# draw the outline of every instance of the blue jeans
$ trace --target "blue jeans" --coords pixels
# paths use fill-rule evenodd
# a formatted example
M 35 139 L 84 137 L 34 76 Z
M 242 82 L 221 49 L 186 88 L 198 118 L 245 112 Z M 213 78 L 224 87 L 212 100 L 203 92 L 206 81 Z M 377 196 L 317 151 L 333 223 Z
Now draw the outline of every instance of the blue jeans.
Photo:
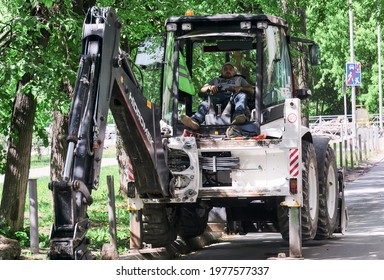
M 221 104 L 223 110 L 229 101 L 234 108 L 232 109 L 233 117 L 235 117 L 241 114 L 245 114 L 245 110 L 247 105 L 247 94 L 242 92 L 237 93 L 232 95 L 224 91 L 220 91 L 215 94 L 211 96 L 211 102 L 214 104 L 215 108 L 217 104 Z M 204 100 L 198 107 L 198 111 L 191 117 L 194 119 L 200 124 L 205 121 L 205 116 L 209 111 L 209 105 L 208 100 Z

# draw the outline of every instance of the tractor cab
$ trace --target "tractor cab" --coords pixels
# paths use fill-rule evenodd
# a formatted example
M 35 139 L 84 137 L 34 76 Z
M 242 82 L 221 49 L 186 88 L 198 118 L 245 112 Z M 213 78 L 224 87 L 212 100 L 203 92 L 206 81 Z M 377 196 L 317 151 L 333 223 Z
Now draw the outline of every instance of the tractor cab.
M 161 43 L 152 38 L 151 44 L 147 42 L 140 50 L 135 63 L 153 71 L 149 65 L 161 66 L 162 77 L 155 88 L 153 84 L 156 79 L 154 75 L 146 75 L 145 87 L 144 91 L 151 95 L 161 103 L 162 113 L 162 122 L 167 131 L 173 136 L 183 134 L 186 128 L 179 118 L 183 115 L 192 116 L 204 98 L 210 98 L 200 93 L 201 87 L 209 81 L 220 75 L 220 71 L 225 62 L 229 62 L 234 65 L 238 75 L 242 75 L 254 88 L 254 94 L 248 94 L 247 108 L 250 112 L 246 124 L 259 133 L 262 125 L 270 124 L 282 120 L 285 99 L 293 97 L 294 85 L 291 62 L 288 47 L 288 31 L 286 22 L 280 18 L 267 15 L 238 14 L 234 15 L 196 16 L 171 17 L 167 20 L 165 41 Z M 211 109 L 197 133 L 204 135 L 224 135 L 231 123 L 231 117 L 224 108 L 212 104 Z M 163 94 L 156 97 L 154 90 Z

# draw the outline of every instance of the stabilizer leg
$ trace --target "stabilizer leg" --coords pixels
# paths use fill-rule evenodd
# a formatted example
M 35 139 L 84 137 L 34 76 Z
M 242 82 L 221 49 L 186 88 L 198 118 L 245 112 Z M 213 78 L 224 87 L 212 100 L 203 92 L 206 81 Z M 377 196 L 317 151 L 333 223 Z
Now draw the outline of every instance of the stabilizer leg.
M 302 258 L 302 246 L 301 225 L 301 208 L 299 207 L 289 207 L 289 256 L 292 258 Z
M 139 250 L 143 248 L 142 237 L 142 210 L 131 210 L 130 213 L 130 249 L 133 250 Z

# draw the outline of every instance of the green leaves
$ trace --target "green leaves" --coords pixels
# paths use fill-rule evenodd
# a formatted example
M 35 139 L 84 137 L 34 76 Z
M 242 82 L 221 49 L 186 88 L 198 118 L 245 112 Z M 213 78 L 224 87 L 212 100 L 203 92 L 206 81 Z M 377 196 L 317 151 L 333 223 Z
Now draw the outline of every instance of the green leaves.
M 53 4 L 54 0 L 39 0 L 40 3 L 44 4 L 47 8 L 51 8 Z
M 79 55 L 81 47 L 81 40 L 82 24 L 84 19 L 83 15 L 77 15 L 71 11 L 73 7 L 71 0 L 56 1 L 52 0 L 14 1 L 0 0 L 0 29 L 6 28 L 11 31 L 13 40 L 8 47 L 1 49 L 0 66 L 0 80 L 1 84 L 0 93 L 1 100 L 0 107 L 0 120 L 4 125 L 0 129 L 0 135 L 9 135 L 8 129 L 12 112 L 13 101 L 16 91 L 16 86 L 18 82 L 25 74 L 29 74 L 33 79 L 22 88 L 21 92 L 30 93 L 34 95 L 38 102 L 35 125 L 35 137 L 40 138 L 44 145 L 48 145 L 48 136 L 45 130 L 52 120 L 52 111 L 55 106 L 59 106 L 67 112 L 70 102 L 69 93 L 65 89 L 65 84 L 73 84 L 76 76 Z M 0 170 L 5 161 L 4 157 L 5 153 L 0 152 Z M 1 143 L 6 140 L 0 139 Z

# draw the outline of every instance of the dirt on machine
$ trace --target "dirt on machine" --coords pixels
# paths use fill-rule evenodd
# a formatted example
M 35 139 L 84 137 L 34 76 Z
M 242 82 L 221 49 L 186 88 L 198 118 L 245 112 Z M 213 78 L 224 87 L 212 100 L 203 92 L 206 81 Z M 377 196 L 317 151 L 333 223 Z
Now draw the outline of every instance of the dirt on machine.
M 292 37 L 286 21 L 278 17 L 264 14 L 245 14 L 189 15 L 168 18 L 165 23 L 165 33 L 161 36 L 149 36 L 133 55 L 120 50 L 120 37 L 121 25 L 114 9 L 92 7 L 84 20 L 81 55 L 70 115 L 67 156 L 62 180 L 49 183 L 53 196 L 55 218 L 50 237 L 49 259 L 91 259 L 86 232 L 90 226 L 87 211 L 92 202 L 92 192 L 97 189 L 108 113 L 111 112 L 132 165 L 134 181 L 127 183 L 131 221 L 131 249 L 156 248 L 167 247 L 179 237 L 186 240 L 200 235 L 206 230 L 211 210 L 224 212 L 227 233 L 280 232 L 283 239 L 289 241 L 289 258 L 302 258 L 302 242 L 306 240 L 331 238 L 335 233 L 343 233 L 347 220 L 342 172 L 338 170 L 334 152 L 326 136 L 312 135 L 308 127 L 303 124 L 303 105 L 310 95 L 310 89 L 296 87 L 292 55 L 292 43 L 307 45 L 309 61 L 314 65 L 319 63 L 319 48 L 312 40 Z M 181 116 L 193 116 L 204 97 L 199 91 L 202 85 L 220 73 L 221 66 L 228 62 L 235 66 L 237 72 L 251 84 L 253 89 L 247 96 L 246 120 L 241 124 L 234 123 L 233 108 L 224 111 L 206 96 L 210 106 L 203 122 L 194 130 L 184 125 Z

